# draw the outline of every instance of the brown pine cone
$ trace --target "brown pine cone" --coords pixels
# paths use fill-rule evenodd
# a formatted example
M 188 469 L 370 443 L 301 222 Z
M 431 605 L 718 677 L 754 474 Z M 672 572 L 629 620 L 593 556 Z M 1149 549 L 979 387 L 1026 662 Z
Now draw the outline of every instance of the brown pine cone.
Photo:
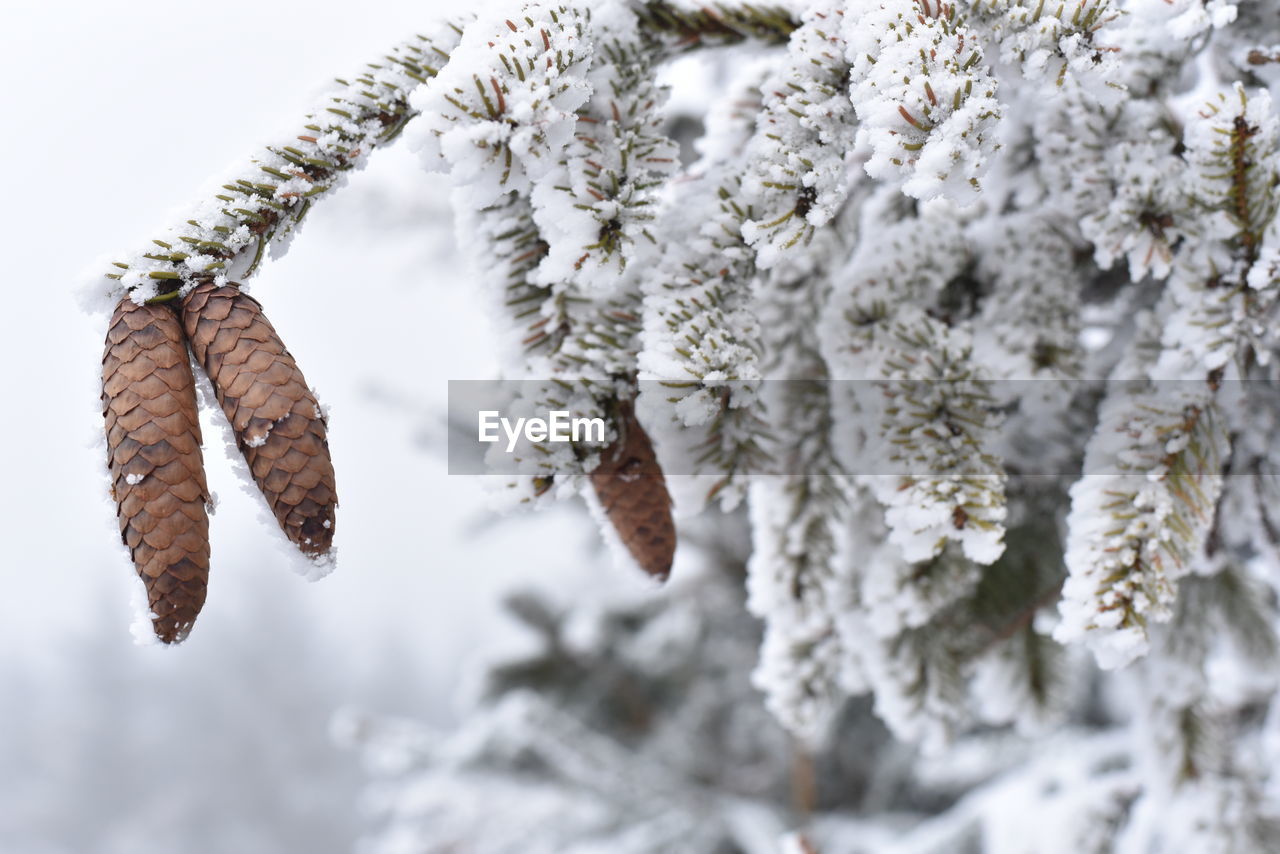
M 618 423 L 619 436 L 602 454 L 600 463 L 590 476 L 593 487 L 609 520 L 634 559 L 647 574 L 663 582 L 668 578 L 672 564 L 676 541 L 670 498 L 663 474 L 648 436 L 634 415 L 629 403 L 620 408 Z
M 253 476 L 285 534 L 305 554 L 318 557 L 332 547 L 337 501 L 334 471 L 328 449 L 325 419 L 299 368 L 263 312 L 260 304 L 233 285 L 219 286 L 209 283 L 196 286 L 182 302 L 182 322 L 193 351 L 208 375 Z
M 155 635 L 168 644 L 186 638 L 205 601 L 210 559 L 207 506 L 209 495 L 202 460 L 198 409 L 189 356 L 176 312 L 166 305 L 136 305 L 127 296 L 116 308 L 109 325 L 103 360 L 103 399 L 109 463 L 122 538 L 146 587 Z

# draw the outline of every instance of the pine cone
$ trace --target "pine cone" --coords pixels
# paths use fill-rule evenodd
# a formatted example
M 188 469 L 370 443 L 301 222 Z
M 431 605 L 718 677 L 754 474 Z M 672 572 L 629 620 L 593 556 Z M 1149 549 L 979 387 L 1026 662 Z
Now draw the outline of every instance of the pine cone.
M 331 549 L 335 525 L 336 485 L 326 437 L 326 422 L 302 374 L 256 300 L 242 293 L 236 285 L 218 286 L 208 283 L 197 286 L 183 301 L 182 320 L 191 347 L 210 379 L 254 478 L 287 537 L 308 556 L 321 556 Z
M 129 547 L 137 570 L 146 587 L 155 633 L 165 643 L 179 642 L 187 636 L 205 601 L 210 559 L 207 506 L 209 495 L 202 460 L 198 409 L 189 357 L 178 318 L 168 305 L 137 305 L 126 297 L 116 308 L 109 325 L 103 360 L 103 399 L 109 463 L 123 542 Z
M 608 518 L 632 556 L 646 573 L 664 582 L 669 575 L 674 555 L 676 539 L 670 499 L 663 474 L 648 436 L 636 418 L 629 404 L 623 404 L 619 414 L 619 438 L 602 453 L 601 462 L 591 473 L 591 482 Z

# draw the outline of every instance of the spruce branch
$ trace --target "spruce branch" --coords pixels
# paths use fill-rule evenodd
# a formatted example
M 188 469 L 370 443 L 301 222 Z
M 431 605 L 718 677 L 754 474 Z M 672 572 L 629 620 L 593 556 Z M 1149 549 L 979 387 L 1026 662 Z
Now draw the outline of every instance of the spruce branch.
M 844 202 L 850 189 L 845 159 L 854 142 L 854 105 L 849 93 L 850 65 L 842 32 L 843 7 L 841 3 L 829 2 L 805 12 L 802 26 L 793 33 L 782 66 L 762 87 L 766 97 L 749 150 L 750 170 L 745 185 L 758 214 L 742 226 L 744 235 L 757 251 L 760 268 L 770 268 L 789 248 L 808 245 L 817 229 L 829 222 Z
M 1001 379 L 1060 381 L 1079 379 L 1083 371 L 1083 351 L 1080 343 L 1082 278 L 1075 264 L 1075 248 L 1060 231 L 1060 224 L 1047 216 L 1021 211 L 966 229 L 969 244 L 978 261 L 973 272 L 984 291 L 975 324 L 988 332 L 975 341 L 977 359 Z M 1056 384 L 1065 392 L 1068 384 L 1063 382 Z
M 1117 384 L 1101 408 L 1098 431 L 1090 441 L 1085 458 L 1086 476 L 1072 487 L 1066 560 L 1070 575 L 1064 587 L 1063 619 L 1054 635 L 1060 642 L 1083 641 L 1093 650 L 1104 669 L 1122 666 L 1147 653 L 1149 624 L 1170 620 L 1179 578 L 1188 574 L 1204 545 L 1222 487 L 1222 465 L 1229 451 L 1220 413 L 1208 386 L 1157 389 L 1142 382 Z
M 941 195 L 959 199 L 971 198 L 980 188 L 980 180 L 998 146 L 994 132 L 1004 109 L 996 98 L 997 82 L 986 65 L 980 39 L 951 5 L 920 0 L 857 0 L 849 5 L 843 18 L 843 35 L 851 65 L 850 91 L 859 121 L 856 141 L 873 152 L 864 166 L 868 175 L 881 180 L 905 179 L 901 190 L 914 198 L 926 199 Z
M 1072 3 L 1049 4 L 1032 0 L 967 0 L 969 15 L 993 36 L 1003 61 L 1013 63 L 1024 76 L 1062 89 L 1070 77 L 1073 82 L 1080 81 L 1096 90 L 1105 84 L 1106 76 L 1115 74 L 1115 49 L 1106 38 L 1107 27 L 1122 16 L 1111 0 L 1082 0 Z
M 965 705 L 965 663 L 948 633 L 933 626 L 907 629 L 893 637 L 872 641 L 878 648 L 877 653 L 868 657 L 868 677 L 875 690 L 876 712 L 900 739 L 936 750 L 951 740 L 968 715 Z
M 500 473 L 514 475 L 507 494 L 522 503 L 576 492 L 586 485 L 581 476 L 597 466 L 604 446 L 620 438 L 619 407 L 633 397 L 640 310 L 634 283 L 619 280 L 635 239 L 642 236 L 658 177 L 672 162 L 654 118 L 661 98 L 653 81 L 654 70 L 624 9 L 594 17 L 584 8 L 529 3 L 518 18 L 481 21 L 456 49 L 463 65 L 437 78 L 414 101 L 425 113 L 420 139 L 427 168 L 447 167 L 458 190 L 454 197 L 461 229 L 500 305 L 509 377 L 530 380 L 511 405 L 536 411 L 563 409 L 577 417 L 604 418 L 611 424 L 605 444 L 587 445 L 522 441 L 514 454 L 490 457 Z M 614 274 L 608 283 L 586 287 L 603 270 Z M 575 239 L 588 230 L 596 243 L 586 248 Z
M 537 185 L 532 195 L 540 227 L 550 247 L 539 274 L 546 282 L 574 282 L 585 292 L 601 292 L 615 285 L 630 263 L 656 247 L 656 237 L 652 230 L 662 189 L 679 167 L 678 147 L 663 131 L 667 87 L 657 85 L 656 51 L 630 10 L 620 10 L 614 15 L 597 14 L 588 26 L 595 50 L 589 75 L 592 97 L 579 109 L 573 136 L 552 174 Z
M 1198 178 L 1190 193 L 1192 201 L 1205 214 L 1223 213 L 1230 223 L 1228 238 L 1232 252 L 1245 266 L 1245 274 L 1258 257 L 1265 230 L 1275 217 L 1278 206 L 1274 191 L 1280 169 L 1280 129 L 1267 90 L 1260 90 L 1251 97 L 1243 85 L 1237 83 L 1231 93 L 1221 92 L 1204 105 L 1186 132 L 1187 160 Z M 1206 239 L 1216 237 L 1220 231 L 1207 225 L 1204 229 Z
M 850 384 L 852 399 L 837 403 L 836 425 L 845 440 L 845 470 L 868 475 L 871 488 L 886 509 L 892 540 L 901 547 L 907 561 L 916 562 L 938 556 L 949 541 L 961 544 L 967 557 L 986 565 L 997 559 L 1002 549 L 1005 473 L 994 448 L 999 424 L 986 369 L 973 358 L 973 330 L 958 320 L 951 325 L 929 313 L 953 279 L 962 276 L 969 264 L 969 248 L 956 217 L 944 205 L 930 213 L 905 215 L 892 209 L 900 197 L 891 185 L 863 206 L 863 240 L 842 273 L 847 285 L 835 291 L 823 327 L 823 350 L 834 378 L 863 381 Z M 887 215 L 899 220 L 884 225 Z
M 1162 340 L 1164 352 L 1154 369 L 1158 375 L 1193 379 L 1217 377 L 1235 362 L 1243 362 L 1248 349 L 1264 349 L 1256 343 L 1267 334 L 1270 314 L 1280 296 L 1280 283 L 1274 274 L 1277 251 L 1275 185 L 1280 179 L 1280 127 L 1266 89 L 1251 95 L 1238 83 L 1230 94 L 1223 92 L 1206 104 L 1186 131 L 1187 160 L 1194 179 L 1187 202 L 1194 218 L 1190 236 L 1179 252 L 1179 263 L 1169 282 L 1170 315 Z
M 743 499 L 748 475 L 763 471 L 769 459 L 767 431 L 759 412 L 761 330 L 753 311 L 754 255 L 742 237 L 741 226 L 751 213 L 739 205 L 736 181 L 725 174 L 725 184 L 718 187 L 706 178 L 686 186 L 702 197 L 688 202 L 689 223 L 702 223 L 695 240 L 688 241 L 686 251 L 675 253 L 643 284 L 645 296 L 644 348 L 639 357 L 642 379 L 649 380 L 641 394 L 642 409 L 658 431 L 658 444 L 670 457 L 680 459 L 683 473 L 707 476 L 710 481 L 703 500 L 717 499 L 729 510 Z
M 641 25 L 660 42 L 669 54 L 706 46 L 732 45 L 749 40 L 757 40 L 767 44 L 784 44 L 800 24 L 787 9 L 779 6 L 717 3 L 689 8 L 682 3 L 665 0 L 643 0 L 633 5 Z
M 343 183 L 347 174 L 363 166 L 370 151 L 395 139 L 416 113 L 408 99 L 414 89 L 437 74 L 463 32 L 458 24 L 441 25 L 435 33 L 401 44 L 350 80 L 338 79 L 338 90 L 327 97 L 303 120 L 294 135 L 257 151 L 210 198 L 198 203 L 187 220 L 172 226 L 148 247 L 115 262 L 116 271 L 106 274 L 105 291 L 115 296 L 123 289 L 132 293 L 135 300 L 172 299 L 171 293 L 188 291 L 197 282 L 244 281 L 256 272 L 269 248 L 280 254 L 312 206 Z
M 537 2 L 523 4 L 514 18 L 490 15 L 476 19 L 466 30 L 454 51 L 454 60 L 413 98 L 413 106 L 423 114 L 414 135 L 424 166 L 430 170 L 447 170 L 455 186 L 468 186 L 474 204 L 488 204 L 510 190 L 527 195 L 534 183 L 552 171 L 574 132 L 577 110 L 590 98 L 592 88 L 586 77 L 595 47 L 589 31 L 590 11 L 584 8 Z
M 935 557 L 949 539 L 961 543 L 967 557 L 985 565 L 994 561 L 1003 549 L 1006 479 L 1002 463 L 992 449 L 999 422 L 988 380 L 972 359 L 972 346 L 929 317 L 899 320 L 891 328 L 882 366 L 881 401 L 877 454 L 895 470 L 895 477 L 874 477 L 875 492 L 884 505 L 893 535 L 910 561 Z
M 800 275 L 776 268 L 761 276 L 759 296 L 766 380 L 761 389 L 763 413 L 782 474 L 754 477 L 749 493 L 752 528 L 752 554 L 747 565 L 748 608 L 764 622 L 765 632 L 753 681 L 766 694 L 766 705 L 785 727 L 810 747 L 824 744 L 851 685 L 860 681 L 859 648 L 849 648 L 838 629 L 840 614 L 849 604 L 853 568 L 843 547 L 855 487 L 851 478 L 837 473 L 828 377 L 816 335 L 817 320 L 831 282 L 824 269 Z
M 870 690 L 875 695 L 877 712 L 900 739 L 937 745 L 946 741 L 977 711 L 985 720 L 1039 727 L 1061 713 L 1068 700 L 1070 672 L 1056 645 L 1037 628 L 1035 617 L 1056 600 L 1061 583 L 1060 555 L 1053 545 L 1057 525 L 1054 494 L 1017 479 L 1010 503 L 1019 511 L 1008 525 L 1008 548 L 993 565 L 982 567 L 964 557 L 954 545 L 925 561 L 909 562 L 889 539 L 882 512 L 867 488 L 852 496 L 847 537 L 842 538 L 839 562 L 845 581 L 836 623 L 847 657 L 856 657 L 856 668 L 845 668 L 847 692 L 857 694 Z M 972 702 L 956 685 L 973 677 Z
M 757 80 L 747 80 L 708 117 L 708 134 L 703 157 L 691 170 L 691 178 L 675 185 L 665 207 L 663 239 L 677 251 L 668 251 L 641 280 L 644 320 L 638 364 L 643 382 L 637 410 L 653 429 L 660 455 L 676 462 L 681 473 L 697 475 L 703 487 L 700 501 L 718 500 L 725 509 L 733 509 L 745 495 L 749 475 L 765 470 L 770 461 L 767 430 L 761 415 L 758 394 L 761 379 L 762 331 L 755 314 L 757 275 L 754 252 L 744 240 L 742 227 L 753 214 L 740 189 L 745 149 L 762 99 Z

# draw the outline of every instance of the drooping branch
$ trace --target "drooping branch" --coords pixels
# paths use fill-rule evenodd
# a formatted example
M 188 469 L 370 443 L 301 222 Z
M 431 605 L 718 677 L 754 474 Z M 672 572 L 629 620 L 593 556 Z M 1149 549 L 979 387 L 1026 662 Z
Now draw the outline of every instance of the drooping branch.
M 197 201 L 186 219 L 173 225 L 148 245 L 116 259 L 93 289 L 94 302 L 111 306 L 124 291 L 133 292 L 136 300 L 165 301 L 200 281 L 243 281 L 256 273 L 268 251 L 282 255 L 289 240 L 313 205 L 343 183 L 344 175 L 362 167 L 372 150 L 392 142 L 417 114 L 410 95 L 440 72 L 462 35 L 462 24 L 449 22 L 394 48 L 352 79 L 337 79 L 340 89 L 324 98 L 301 122 L 296 133 L 252 154 L 211 197 Z M 768 44 L 784 44 L 798 24 L 781 8 L 746 5 L 685 9 L 668 2 L 636 3 L 637 24 L 659 45 L 656 60 L 691 49 L 757 39 Z
M 269 247 L 279 253 L 314 203 L 342 184 L 345 174 L 363 166 L 370 151 L 393 140 L 415 114 L 408 100 L 412 90 L 437 74 L 462 33 L 458 24 L 447 23 L 434 33 L 400 45 L 351 80 L 338 79 L 339 89 L 327 97 L 301 123 L 296 134 L 255 152 L 211 197 L 198 201 L 187 220 L 173 225 L 151 245 L 114 262 L 116 270 L 105 275 L 104 289 L 108 297 L 118 297 L 123 289 L 135 292 L 135 298 L 163 301 L 201 280 L 244 280 L 256 272 Z

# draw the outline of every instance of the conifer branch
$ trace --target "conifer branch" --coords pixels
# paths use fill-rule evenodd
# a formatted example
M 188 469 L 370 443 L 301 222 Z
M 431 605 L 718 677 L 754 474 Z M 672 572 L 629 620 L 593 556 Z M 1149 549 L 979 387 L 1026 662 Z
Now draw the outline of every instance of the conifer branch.
M 763 86 L 765 100 L 755 136 L 750 143 L 750 172 L 745 185 L 757 214 L 742 227 L 745 238 L 757 249 L 760 268 L 772 267 L 787 250 L 808 245 L 817 229 L 832 220 L 850 191 L 845 159 L 854 142 L 854 105 L 849 93 L 850 79 L 848 48 L 842 34 L 843 8 L 841 3 L 829 2 L 805 12 L 802 26 L 792 34 L 784 64 Z
M 1192 232 L 1179 253 L 1180 262 L 1169 282 L 1170 317 L 1162 340 L 1165 350 L 1154 369 L 1158 375 L 1194 379 L 1219 376 L 1267 330 L 1267 316 L 1280 296 L 1280 281 L 1275 277 L 1276 237 L 1273 227 L 1278 207 L 1274 188 L 1280 177 L 1280 125 L 1265 89 L 1250 97 L 1239 83 L 1229 96 L 1223 92 L 1206 104 L 1186 132 L 1187 158 L 1194 181 L 1187 202 L 1194 212 Z M 1257 263 L 1265 252 L 1265 263 Z
M 888 213 L 880 206 L 898 204 L 891 188 L 863 206 L 863 242 L 847 264 L 847 276 L 854 284 L 835 292 L 824 325 L 824 353 L 835 378 L 865 381 L 854 385 L 855 399 L 838 404 L 837 424 L 847 447 L 844 470 L 864 475 L 886 510 L 892 537 L 912 563 L 938 556 L 948 541 L 959 542 L 971 559 L 987 565 L 996 559 L 1002 548 L 1005 474 L 994 448 L 998 422 L 985 369 L 973 359 L 970 331 L 961 323 L 952 326 L 930 315 L 928 308 L 966 268 L 968 249 L 962 230 L 949 214 L 905 216 L 887 226 L 880 222 Z
M 1222 486 L 1222 467 L 1229 451 L 1219 410 L 1207 386 L 1173 389 L 1126 383 L 1117 385 L 1102 406 L 1098 431 L 1090 441 L 1085 460 L 1086 477 L 1073 486 L 1066 559 L 1070 576 L 1064 588 L 1063 620 L 1054 635 L 1062 642 L 1083 641 L 1095 652 L 1102 667 L 1121 667 L 1147 652 L 1149 624 L 1171 618 L 1179 578 L 1190 573 L 1208 535 Z
M 655 431 L 660 454 L 684 474 L 699 475 L 703 501 L 717 500 L 728 510 L 743 500 L 749 475 L 765 471 L 769 462 L 768 437 L 757 394 L 761 380 L 762 332 L 754 312 L 756 277 L 755 254 L 743 238 L 742 227 L 753 214 L 740 193 L 743 152 L 761 99 L 757 81 L 746 81 L 735 95 L 717 107 L 722 111 L 710 117 L 706 153 L 669 201 L 663 238 L 678 251 L 668 252 L 641 281 L 644 304 L 644 325 L 639 365 L 643 385 L 638 410 Z
M 765 692 L 768 709 L 803 742 L 814 747 L 825 741 L 852 684 L 861 687 L 859 647 L 850 648 L 838 629 L 841 613 L 849 607 L 855 569 L 844 546 L 855 487 L 851 478 L 840 473 L 835 454 L 829 379 L 818 345 L 816 326 L 829 282 L 824 270 L 796 276 L 776 269 L 761 277 L 759 298 L 766 379 L 761 391 L 763 411 L 781 474 L 755 477 L 749 491 L 753 546 L 748 566 L 748 608 L 764 622 L 765 632 L 753 681 Z
M 887 181 L 901 176 L 903 193 L 925 200 L 940 195 L 958 199 L 970 198 L 980 189 L 980 182 L 998 145 L 993 134 L 1003 109 L 996 97 L 997 83 L 986 65 L 981 42 L 952 4 L 923 0 L 857 0 L 849 5 L 843 18 L 843 34 L 851 64 L 850 91 L 859 121 L 857 141 L 873 153 L 864 166 L 869 176 Z
M 400 45 L 350 80 L 338 79 L 339 90 L 328 96 L 300 124 L 295 135 L 260 150 L 249 158 L 248 164 L 229 176 L 212 197 L 197 204 L 187 221 L 173 225 L 148 247 L 115 262 L 104 289 L 109 296 L 128 289 L 137 301 L 169 296 L 203 281 L 243 281 L 254 274 L 269 251 L 279 255 L 312 206 L 344 182 L 346 174 L 363 166 L 372 150 L 393 141 L 417 112 L 410 104 L 410 93 L 439 72 L 462 33 L 460 25 L 449 23 L 431 34 Z
M 800 24 L 785 8 L 778 6 L 718 3 L 690 8 L 681 3 L 664 0 L 643 0 L 633 5 L 641 25 L 662 42 L 668 52 L 673 53 L 705 46 L 731 45 L 749 40 L 757 40 L 767 44 L 784 44 Z

